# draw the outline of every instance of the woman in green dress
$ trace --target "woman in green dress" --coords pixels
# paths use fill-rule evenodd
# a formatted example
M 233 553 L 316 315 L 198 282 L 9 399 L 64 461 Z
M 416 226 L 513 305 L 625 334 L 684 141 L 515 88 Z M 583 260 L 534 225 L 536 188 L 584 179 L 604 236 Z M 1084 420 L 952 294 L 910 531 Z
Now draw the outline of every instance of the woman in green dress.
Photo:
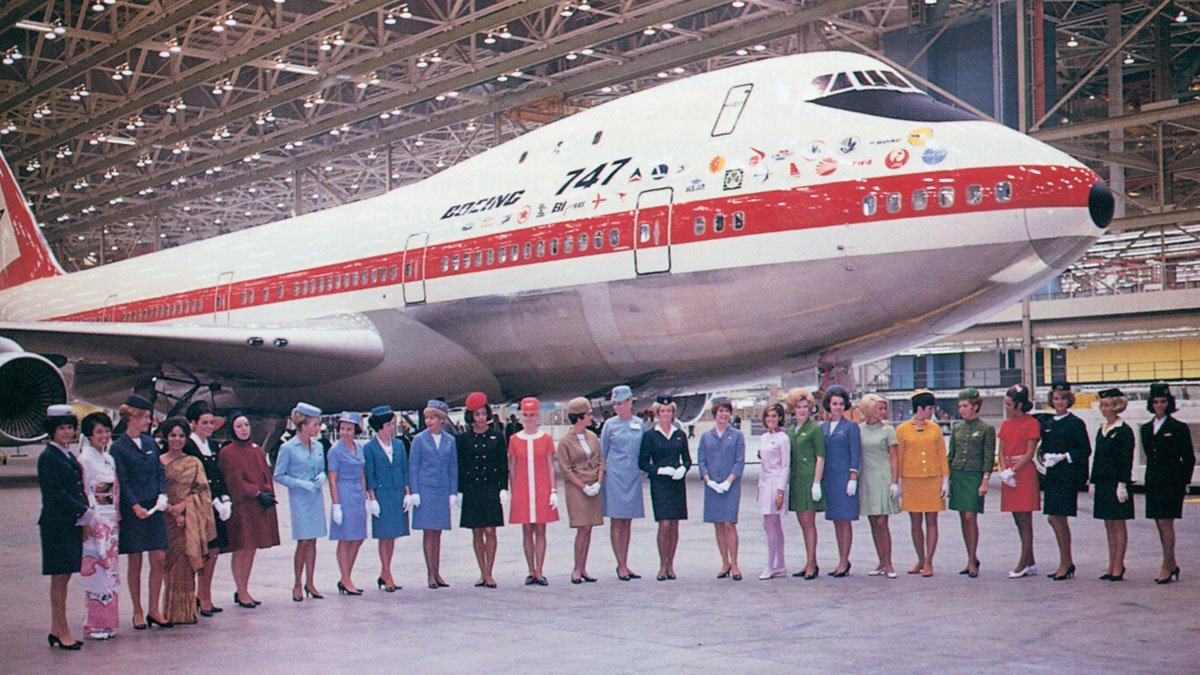
M 794 413 L 794 424 L 788 431 L 791 447 L 789 487 L 789 509 L 795 512 L 803 533 L 807 557 L 804 569 L 792 575 L 809 580 L 816 578 L 820 572 L 816 561 L 817 533 L 815 521 L 816 513 L 826 509 L 821 487 L 824 465 L 824 435 L 819 425 L 809 417 L 815 399 L 808 389 L 796 388 L 789 391 L 786 398 L 788 409 Z
M 864 420 L 859 424 L 862 447 L 862 462 L 858 486 L 860 513 L 868 517 L 879 563 L 869 576 L 885 575 L 889 578 L 897 578 L 892 561 L 892 542 L 889 526 L 889 516 L 900 512 L 898 500 L 900 492 L 899 488 L 898 443 L 894 427 L 887 423 L 888 404 L 884 398 L 876 394 L 870 393 L 863 396 L 858 404 Z
M 958 393 L 958 411 L 963 421 L 954 425 L 949 438 L 948 461 L 950 468 L 950 485 L 949 508 L 959 512 L 963 537 L 967 551 L 967 566 L 959 573 L 974 578 L 978 576 L 979 562 L 976 556 L 979 534 L 977 516 L 984 511 L 984 498 L 988 489 L 988 483 L 995 459 L 996 443 L 996 430 L 978 417 L 982 404 L 982 398 L 976 388 L 968 388 Z

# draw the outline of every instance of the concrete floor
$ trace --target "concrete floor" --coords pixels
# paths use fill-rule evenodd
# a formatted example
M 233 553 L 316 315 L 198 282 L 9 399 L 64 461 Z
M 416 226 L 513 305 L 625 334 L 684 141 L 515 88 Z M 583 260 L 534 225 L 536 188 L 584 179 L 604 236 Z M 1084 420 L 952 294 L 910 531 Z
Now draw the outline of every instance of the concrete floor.
M 891 519 L 898 580 L 866 576 L 876 560 L 865 518 L 855 524 L 850 578 L 756 580 L 765 560 L 765 539 L 753 508 L 757 467 L 748 467 L 740 530 L 743 582 L 714 579 L 719 564 L 711 527 L 700 522 L 701 483 L 688 477 L 692 520 L 682 524 L 675 582 L 655 582 L 657 559 L 653 521 L 634 521 L 631 565 L 644 579 L 621 583 L 614 576 L 607 526 L 595 529 L 589 570 L 600 583 L 570 585 L 572 531 L 561 521 L 549 527 L 548 588 L 527 587 L 518 527 L 501 528 L 495 590 L 471 587 L 478 576 L 468 532 L 453 530 L 443 537 L 443 574 L 452 587 L 433 591 L 426 588 L 419 535 L 398 542 L 394 572 L 404 590 L 389 595 L 370 587 L 379 570 L 373 541 L 363 544 L 354 580 L 367 591 L 363 597 L 337 597 L 333 543 L 319 543 L 318 584 L 327 599 L 291 602 L 291 546 L 286 529 L 286 503 L 280 506 L 285 545 L 259 553 L 250 588 L 263 605 L 253 611 L 234 607 L 227 557 L 219 563 L 214 595 L 226 611 L 195 626 L 132 631 L 126 592 L 121 597 L 122 627 L 116 640 L 87 643 L 80 654 L 47 649 L 48 580 L 41 576 L 37 523 L 40 501 L 33 475 L 34 458 L 16 458 L 0 471 L 0 618 L 1 672 L 31 672 L 67 668 L 106 672 L 192 671 L 236 664 L 265 672 L 357 671 L 468 672 L 504 667 L 530 673 L 572 670 L 620 672 L 934 672 L 1196 672 L 1200 667 L 1200 581 L 1200 499 L 1190 498 L 1178 530 L 1181 583 L 1153 585 L 1161 555 L 1154 523 L 1141 519 L 1131 522 L 1127 580 L 1121 584 L 1096 580 L 1107 560 L 1103 526 L 1091 518 L 1090 499 L 1080 495 L 1080 517 L 1072 521 L 1079 578 L 1061 582 L 1040 578 L 1006 579 L 1017 553 L 1017 538 L 1010 517 L 992 511 L 981 518 L 980 578 L 958 576 L 965 557 L 956 516 L 943 513 L 935 578 L 903 575 L 913 560 L 907 516 Z M 1058 553 L 1045 518 L 1037 517 L 1034 545 L 1042 572 L 1052 572 Z M 819 561 L 826 572 L 837 562 L 832 526 L 819 519 Z M 785 528 L 792 570 L 804 564 L 799 526 L 791 518 Z M 78 638 L 83 618 L 82 590 L 76 578 L 70 588 L 69 614 Z M 999 508 L 995 489 L 987 506 Z

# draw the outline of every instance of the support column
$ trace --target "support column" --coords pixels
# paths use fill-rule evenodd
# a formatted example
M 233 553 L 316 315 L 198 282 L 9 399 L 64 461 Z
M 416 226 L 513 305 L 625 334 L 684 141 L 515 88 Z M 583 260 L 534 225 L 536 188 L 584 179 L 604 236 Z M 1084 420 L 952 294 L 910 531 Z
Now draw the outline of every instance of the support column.
M 293 213 L 293 217 L 303 214 L 302 179 L 303 173 L 299 170 L 294 170 L 293 175 Z
M 1121 53 L 1115 53 L 1107 68 L 1108 92 L 1108 115 L 1113 118 L 1124 114 L 1123 68 Z M 1115 163 L 1109 163 L 1109 184 L 1115 196 L 1114 218 L 1125 217 L 1125 196 L 1126 188 L 1124 167 Z M 1121 38 L 1121 3 L 1111 3 L 1106 8 L 1106 44 L 1109 49 L 1115 48 Z M 1109 152 L 1116 156 L 1120 156 L 1125 152 L 1124 129 L 1117 127 L 1109 131 Z
M 1003 58 L 1002 3 L 996 1 L 992 6 L 991 26 L 992 30 L 993 94 L 993 118 L 1004 125 L 1004 79 Z
M 393 156 L 392 152 L 393 148 L 393 144 L 389 142 L 386 146 L 385 151 L 386 152 L 385 159 L 386 174 L 385 181 L 386 191 L 390 191 L 394 188 L 393 169 Z
M 1015 0 L 1015 23 L 1017 59 L 1017 130 L 1024 134 L 1028 129 L 1027 78 L 1027 59 L 1028 47 L 1026 43 L 1025 20 L 1025 0 Z
M 1031 401 L 1034 397 L 1033 394 L 1036 384 L 1035 364 L 1033 348 L 1033 338 L 1031 316 L 1031 300 L 1029 295 L 1022 299 L 1022 381 L 1031 393 Z

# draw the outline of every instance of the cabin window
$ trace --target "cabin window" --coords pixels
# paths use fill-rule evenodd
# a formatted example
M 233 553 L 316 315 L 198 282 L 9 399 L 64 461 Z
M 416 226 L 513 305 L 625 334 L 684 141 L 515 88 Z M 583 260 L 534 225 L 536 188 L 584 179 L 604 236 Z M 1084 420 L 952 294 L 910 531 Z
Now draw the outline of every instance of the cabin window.
M 704 235 L 706 228 L 706 218 L 703 216 L 694 217 L 693 226 L 694 224 L 694 233 L 696 236 L 700 236 Z
M 877 197 L 873 194 L 864 196 L 862 203 L 862 211 L 864 216 L 873 216 L 877 210 Z
M 523 259 L 527 260 L 532 257 L 532 248 L 531 243 L 527 242 L 522 245 L 522 253 Z
M 509 248 L 509 257 L 511 261 L 516 262 L 518 259 L 518 246 L 514 244 Z
M 550 240 L 550 244 L 549 251 L 551 256 L 556 256 L 559 252 L 559 238 L 553 238 Z
M 1010 182 L 1003 181 L 996 184 L 995 194 L 997 202 L 1007 202 L 1011 200 L 1012 196 L 1012 186 Z
M 620 232 L 618 228 L 614 228 L 610 230 L 609 236 L 610 246 L 615 247 L 619 246 L 620 240 Z
M 569 235 L 563 238 L 563 250 L 564 254 L 571 254 L 573 251 L 575 238 L 573 236 Z
M 902 207 L 902 198 L 900 193 L 897 192 L 887 193 L 886 200 L 886 209 L 888 213 L 896 213 L 900 211 Z
M 340 289 L 342 285 L 341 276 L 336 274 L 333 278 L 334 286 L 335 289 Z
M 973 184 L 966 187 L 966 203 L 973 206 L 981 203 L 983 198 L 983 189 L 981 185 L 977 184 Z
M 646 243 L 650 241 L 650 225 L 647 223 L 640 223 L 638 230 L 638 239 L 639 243 Z
M 317 292 L 319 293 L 325 291 L 325 278 L 321 278 L 317 280 Z
M 945 187 L 941 187 L 938 192 L 938 203 L 941 208 L 949 208 L 953 206 L 955 201 L 955 191 L 953 187 L 947 186 Z
M 390 280 L 396 280 L 397 276 L 397 265 L 392 265 L 389 269 L 389 276 Z
M 739 211 L 733 213 L 733 221 L 732 226 L 735 231 L 744 229 L 745 223 L 745 217 L 744 212 Z
M 294 283 L 293 292 L 293 296 L 299 296 L 300 294 L 300 285 L 297 281 L 297 283 Z
M 380 269 L 371 269 L 371 284 L 375 284 L 379 282 L 380 274 Z
M 465 271 L 471 267 L 472 260 L 472 256 L 471 252 L 467 252 L 463 254 L 462 267 Z
M 459 254 L 456 253 L 451 256 L 451 269 L 457 272 L 460 268 Z
M 490 266 L 494 264 L 495 260 L 495 249 L 488 249 L 486 253 L 486 264 Z
M 726 216 L 722 213 L 718 213 L 714 215 L 713 226 L 713 232 L 716 233 L 724 232 Z
M 603 131 L 596 131 L 592 140 L 592 144 L 595 145 L 599 144 L 603 134 Z
M 474 265 L 477 267 L 482 266 L 483 262 L 483 251 L 476 251 L 474 254 Z
M 750 94 L 753 88 L 753 84 L 742 84 L 730 88 L 727 93 L 711 132 L 713 137 L 731 134 L 735 129 Z
M 920 189 L 913 192 L 911 198 L 911 203 L 914 210 L 920 211 L 926 209 L 928 202 L 928 196 L 925 189 Z
M 593 248 L 599 250 L 603 248 L 604 239 L 603 238 L 603 233 L 600 231 L 596 231 L 593 236 Z
M 350 283 L 350 274 L 341 274 L 341 286 L 349 289 Z
M 536 253 L 538 258 L 545 257 L 546 247 L 545 242 L 542 240 L 538 240 L 536 243 Z
M 449 258 L 444 256 L 441 260 L 441 268 L 442 272 L 447 272 L 449 269 Z M 357 284 L 357 280 L 356 281 L 356 286 Z M 356 274 L 356 280 L 357 276 Z
M 265 303 L 269 301 L 270 290 L 267 288 L 262 288 L 262 297 L 261 301 Z
M 579 236 L 579 244 L 578 246 L 580 253 L 588 251 L 589 237 L 587 233 L 581 233 Z
M 404 265 L 404 277 L 407 279 L 413 277 L 413 264 L 410 262 L 406 262 Z
M 507 247 L 500 247 L 498 250 L 498 261 L 501 265 L 507 261 Z

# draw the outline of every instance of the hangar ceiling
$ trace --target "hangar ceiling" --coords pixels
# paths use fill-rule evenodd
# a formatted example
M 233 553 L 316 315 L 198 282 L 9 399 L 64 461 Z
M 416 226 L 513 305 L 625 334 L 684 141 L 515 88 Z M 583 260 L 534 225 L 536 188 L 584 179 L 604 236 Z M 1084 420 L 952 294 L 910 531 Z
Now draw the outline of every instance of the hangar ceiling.
M 530 0 L 9 0 L 0 11 L 0 143 L 62 264 L 72 271 L 360 199 L 412 182 L 572 112 L 665 81 L 750 60 L 813 50 L 840 49 L 881 55 L 887 35 L 904 30 L 922 54 L 958 24 L 990 16 L 997 8 L 982 0 Z M 1001 5 L 1044 18 L 1056 55 L 1050 99 L 1040 104 L 1036 77 L 1024 77 L 1026 129 L 1086 162 L 1111 181 L 1125 216 L 1063 279 L 1066 292 L 1111 292 L 1174 284 L 1200 284 L 1200 102 L 1193 101 L 1200 62 L 1200 2 L 1104 2 L 1021 0 Z M 1027 28 L 1023 44 L 1039 39 Z

